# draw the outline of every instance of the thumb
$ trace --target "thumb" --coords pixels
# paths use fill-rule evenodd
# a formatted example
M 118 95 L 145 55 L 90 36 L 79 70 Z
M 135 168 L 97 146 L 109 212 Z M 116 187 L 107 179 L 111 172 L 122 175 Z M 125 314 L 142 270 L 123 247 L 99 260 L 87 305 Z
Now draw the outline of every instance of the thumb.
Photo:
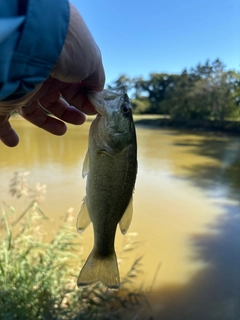
M 69 83 L 78 83 L 88 78 L 87 83 L 91 83 L 93 80 L 93 86 L 103 86 L 102 82 L 105 80 L 104 71 L 102 64 L 102 60 L 100 51 L 95 41 L 82 17 L 75 7 L 70 2 L 70 18 L 69 25 L 64 45 L 58 60 L 56 64 L 53 68 L 50 75 L 54 78 L 62 82 Z M 97 83 L 101 80 L 101 84 Z

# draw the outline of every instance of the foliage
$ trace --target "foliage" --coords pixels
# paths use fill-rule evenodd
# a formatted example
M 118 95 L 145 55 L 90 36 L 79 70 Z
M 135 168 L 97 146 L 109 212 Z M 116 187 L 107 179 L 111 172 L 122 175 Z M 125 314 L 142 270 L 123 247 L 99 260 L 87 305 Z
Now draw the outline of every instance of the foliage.
M 131 102 L 131 104 L 135 114 L 146 114 L 151 113 L 150 102 L 148 99 L 143 97 L 143 98 L 136 99 L 132 99 Z
M 72 210 L 68 210 L 59 230 L 51 241 L 46 241 L 42 222 L 47 219 L 40 207 L 46 190 L 46 185 L 38 185 L 34 188 L 29 187 L 26 177 L 27 173 L 16 173 L 11 182 L 10 189 L 11 194 L 18 199 L 24 197 L 30 200 L 30 204 L 20 214 L 12 207 L 5 204 L 2 209 L 2 216 L 0 222 L 1 231 L 0 254 L 0 318 L 4 320 L 15 319 L 21 320 L 32 319 L 46 319 L 50 320 L 61 319 L 75 320 L 80 319 L 127 319 L 134 312 L 147 307 L 147 302 L 144 294 L 139 291 L 130 290 L 129 284 L 138 275 L 140 266 L 140 258 L 135 261 L 125 278 L 123 278 L 122 289 L 118 292 L 109 290 L 99 283 L 91 287 L 80 289 L 76 288 L 76 280 L 82 264 L 81 247 L 77 233 L 71 223 L 73 218 Z M 134 247 L 134 243 L 129 243 L 127 251 Z
M 139 78 L 131 79 L 123 75 L 113 83 L 113 87 L 126 82 L 133 99 L 133 109 L 135 113 L 140 113 L 161 114 L 170 115 L 172 119 L 194 120 L 199 119 L 210 119 L 223 121 L 230 117 L 236 118 L 239 116 L 240 96 L 240 74 L 232 70 L 228 71 L 222 62 L 218 58 L 211 63 L 207 60 L 204 65 L 198 64 L 195 68 L 191 68 L 190 71 L 184 70 L 181 74 L 151 73 L 148 79 Z

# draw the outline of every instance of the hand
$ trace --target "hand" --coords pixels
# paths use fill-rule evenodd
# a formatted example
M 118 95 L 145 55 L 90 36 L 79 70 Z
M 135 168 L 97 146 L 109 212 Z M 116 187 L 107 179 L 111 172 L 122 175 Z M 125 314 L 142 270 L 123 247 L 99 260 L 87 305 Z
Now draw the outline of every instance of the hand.
M 17 145 L 19 141 L 17 134 L 11 127 L 9 122 L 10 112 L 17 110 L 21 116 L 35 125 L 53 134 L 60 135 L 64 134 L 67 129 L 65 123 L 80 124 L 84 123 L 85 119 L 84 113 L 89 114 L 97 113 L 85 94 L 87 89 L 98 91 L 103 90 L 105 80 L 105 76 L 100 51 L 91 35 L 78 11 L 70 4 L 70 19 L 69 26 L 66 38 L 61 54 L 48 79 L 44 82 L 36 87 L 34 91 L 26 95 L 22 98 L 11 102 L 0 102 L 0 140 L 6 145 L 12 147 Z M 46 114 L 40 106 L 41 106 L 55 116 L 64 121 L 63 122 Z

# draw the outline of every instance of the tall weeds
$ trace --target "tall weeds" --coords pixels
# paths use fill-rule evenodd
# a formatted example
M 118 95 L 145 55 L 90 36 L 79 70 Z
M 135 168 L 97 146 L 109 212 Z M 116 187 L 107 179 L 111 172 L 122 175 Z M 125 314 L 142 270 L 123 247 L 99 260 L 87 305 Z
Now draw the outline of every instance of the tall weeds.
M 9 205 L 3 203 L 0 221 L 1 238 L 0 243 L 0 320 L 6 320 L 15 319 L 19 320 L 38 319 L 46 320 L 65 319 L 71 320 L 100 319 L 146 319 L 144 315 L 148 305 L 145 295 L 140 291 L 131 290 L 131 282 L 139 275 L 141 258 L 136 260 L 124 278 L 119 293 L 109 290 L 99 283 L 91 287 L 80 289 L 76 288 L 76 280 L 83 261 L 81 255 L 81 245 L 77 232 L 70 222 L 72 218 L 71 210 L 68 210 L 60 228 L 51 241 L 46 241 L 42 224 L 43 220 L 47 219 L 41 208 L 47 186 L 38 184 L 34 188 L 29 185 L 26 177 L 29 173 L 16 173 L 10 184 L 10 194 L 17 199 L 24 197 L 29 201 L 25 209 L 21 212 Z M 135 244 L 133 240 L 126 247 L 126 251 L 133 251 Z

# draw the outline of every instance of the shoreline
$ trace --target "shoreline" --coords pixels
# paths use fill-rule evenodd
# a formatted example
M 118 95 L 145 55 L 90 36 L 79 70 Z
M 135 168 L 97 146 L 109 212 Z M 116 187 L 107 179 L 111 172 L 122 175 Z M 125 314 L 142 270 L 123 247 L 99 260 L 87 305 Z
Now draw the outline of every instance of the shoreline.
M 160 118 L 152 118 L 148 117 L 146 118 L 142 117 L 136 117 L 135 121 L 135 125 L 146 126 L 153 128 L 164 129 L 177 129 L 201 132 L 214 132 L 225 133 L 235 135 L 240 135 L 240 122 L 227 120 L 222 121 L 218 120 L 197 120 L 199 119 L 193 120 L 179 120 L 168 118 L 158 117 Z
M 143 126 L 158 129 L 178 129 L 196 132 L 208 132 L 221 133 L 225 133 L 233 135 L 240 135 L 240 121 L 236 121 L 226 120 L 222 121 L 218 120 L 204 120 L 198 119 L 194 120 L 172 119 L 168 116 L 144 114 L 143 115 L 133 114 L 134 122 L 136 126 Z M 90 115 L 92 116 L 86 115 L 86 122 L 93 121 L 96 115 Z M 18 115 L 14 115 L 10 120 L 26 120 Z

